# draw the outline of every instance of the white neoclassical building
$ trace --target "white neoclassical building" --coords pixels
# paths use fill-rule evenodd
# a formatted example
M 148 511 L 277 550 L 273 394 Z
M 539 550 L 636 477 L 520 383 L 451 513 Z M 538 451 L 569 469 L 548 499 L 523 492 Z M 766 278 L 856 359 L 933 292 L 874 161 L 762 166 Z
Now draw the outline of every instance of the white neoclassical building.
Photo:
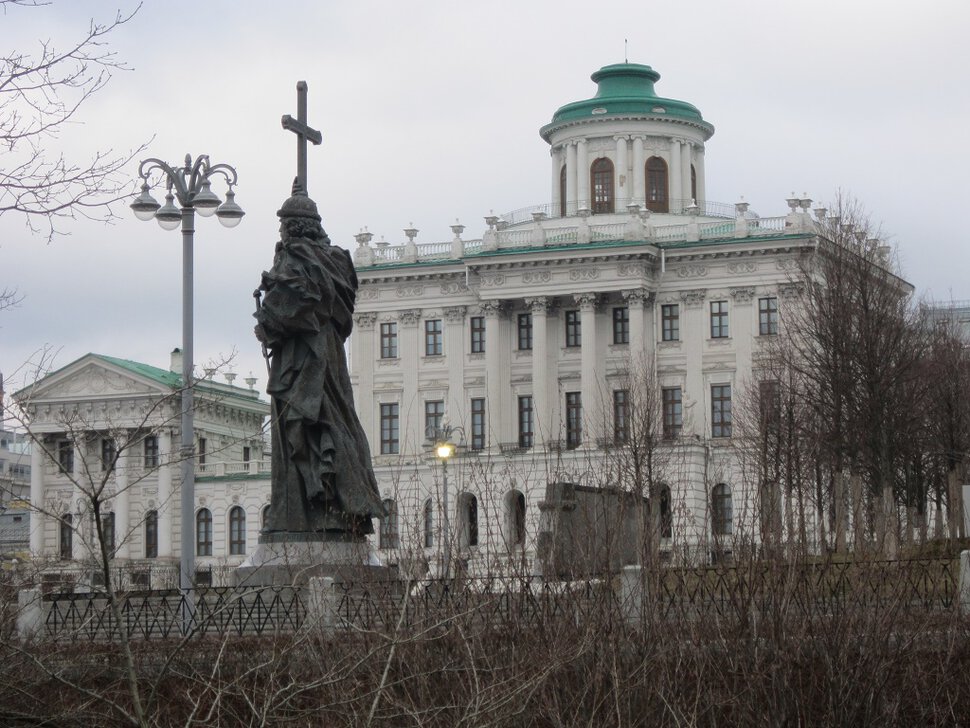
M 177 563 L 184 531 L 180 516 L 180 469 L 181 353 L 174 350 L 170 370 L 104 355 L 88 354 L 13 395 L 24 412 L 32 440 L 30 470 L 30 551 L 35 562 L 57 570 L 58 565 L 71 572 L 92 561 L 96 546 L 92 498 L 100 500 L 104 535 L 113 553 L 113 565 L 128 585 L 157 587 L 177 585 Z M 269 495 L 269 460 L 264 452 L 263 425 L 270 409 L 248 379 L 249 389 L 235 386 L 232 374 L 220 383 L 212 373 L 195 386 L 195 519 L 188 534 L 195 542 L 196 568 L 202 582 L 228 583 L 230 572 L 255 547 Z
M 496 568 L 510 561 L 536 569 L 536 533 L 549 482 L 609 487 L 626 439 L 632 412 L 630 381 L 639 362 L 655 367 L 658 411 L 670 449 L 660 504 L 664 547 L 676 553 L 708 554 L 712 539 L 755 531 L 755 495 L 745 488 L 731 444 L 734 406 L 768 340 L 779 335 L 780 315 L 796 287 L 791 278 L 800 249 L 815 245 L 810 199 L 789 199 L 787 214 L 759 218 L 745 203 L 719 204 L 705 198 L 705 147 L 715 131 L 694 105 L 656 95 L 657 72 L 648 66 L 626 63 L 603 67 L 591 76 L 598 88 L 594 97 L 562 106 L 539 132 L 551 149 L 550 202 L 488 218 L 482 238 L 464 238 L 464 226 L 454 225 L 452 241 L 420 244 L 411 228 L 403 245 L 374 244 L 371 233 L 358 234 L 355 256 L 360 284 L 355 329 L 351 342 L 351 367 L 360 417 L 370 440 L 380 487 L 389 511 L 379 542 L 385 559 L 435 561 L 443 546 L 443 465 L 429 451 L 426 434 L 445 422 L 458 427 L 451 438 L 462 445 L 447 465 L 450 531 L 456 555 L 474 569 Z

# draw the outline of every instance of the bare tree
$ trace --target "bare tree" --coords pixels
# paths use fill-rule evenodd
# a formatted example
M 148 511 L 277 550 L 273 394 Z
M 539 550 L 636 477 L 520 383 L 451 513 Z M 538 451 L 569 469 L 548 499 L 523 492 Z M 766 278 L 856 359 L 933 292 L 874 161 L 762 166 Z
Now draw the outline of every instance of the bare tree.
M 129 195 L 130 176 L 122 171 L 145 146 L 125 152 L 107 148 L 84 160 L 74 159 L 55 149 L 55 142 L 67 126 L 81 121 L 81 109 L 91 97 L 106 87 L 114 72 L 128 69 L 108 46 L 109 35 L 134 17 L 137 7 L 129 13 L 118 12 L 113 19 L 106 22 L 91 21 L 87 29 L 63 45 L 42 39 L 35 50 L 7 50 L 0 58 L 0 144 L 4 149 L 5 162 L 0 169 L 0 216 L 9 213 L 22 215 L 30 231 L 45 235 L 48 242 L 62 231 L 62 220 L 80 217 L 105 221 L 113 217 L 113 205 Z M 2 13 L 23 12 L 20 6 L 35 7 L 48 3 L 0 0 Z

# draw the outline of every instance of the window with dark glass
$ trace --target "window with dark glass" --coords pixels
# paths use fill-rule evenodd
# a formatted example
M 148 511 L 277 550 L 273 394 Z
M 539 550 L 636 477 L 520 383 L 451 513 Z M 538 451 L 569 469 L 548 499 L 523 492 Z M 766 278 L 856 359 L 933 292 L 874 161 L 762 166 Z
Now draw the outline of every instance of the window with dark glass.
M 425 356 L 439 356 L 443 354 L 443 329 L 442 320 L 438 319 L 425 321 Z
M 159 461 L 158 436 L 154 435 L 149 435 L 144 438 L 143 444 L 144 468 L 153 468 L 158 467 Z
M 518 350 L 531 350 L 533 347 L 533 322 L 531 313 L 520 313 L 517 318 Z
M 731 490 L 725 483 L 719 483 L 712 490 L 712 516 L 711 523 L 713 536 L 731 536 L 733 529 L 733 506 Z
M 629 344 L 630 331 L 629 308 L 625 307 L 615 307 L 612 309 L 613 317 L 613 344 Z
M 581 320 L 580 311 L 576 310 L 568 310 L 564 312 L 565 324 L 565 342 L 567 347 L 581 347 Z
M 379 541 L 379 548 L 384 549 L 395 549 L 399 547 L 399 537 L 398 514 L 396 502 L 392 499 L 384 499 L 382 503 L 384 512 L 383 516 L 380 520 Z
M 157 511 L 151 510 L 146 514 L 144 526 L 145 540 L 145 558 L 157 558 L 158 554 L 158 516 Z
M 251 448 L 248 446 L 244 446 L 242 449 L 242 459 L 244 463 L 249 463 L 251 459 Z
M 60 440 L 57 444 L 58 465 L 61 473 L 69 474 L 74 472 L 74 448 L 73 443 L 69 440 Z
M 776 297 L 759 298 L 759 335 L 778 335 L 778 303 Z
M 625 443 L 629 441 L 630 434 L 629 429 L 630 424 L 629 399 L 629 391 L 625 389 L 620 390 L 614 390 L 613 397 L 614 442 L 618 443 Z
M 61 560 L 71 560 L 73 557 L 73 514 L 67 513 L 61 517 L 59 527 L 59 556 Z
M 475 316 L 470 318 L 471 346 L 470 350 L 472 354 L 479 353 L 484 353 L 485 349 L 485 318 L 481 316 Z
M 212 518 L 211 511 L 206 508 L 202 508 L 197 512 L 196 519 L 196 552 L 197 556 L 212 556 Z
M 425 401 L 425 436 L 430 439 L 437 437 L 443 423 L 444 415 L 444 400 Z
M 114 556 L 115 548 L 115 516 L 114 512 L 110 512 L 102 516 L 102 532 L 103 542 L 110 558 Z
M 380 355 L 382 359 L 397 358 L 398 354 L 397 323 L 394 322 L 380 324 L 380 337 L 381 353 Z
M 229 544 L 229 551 L 230 555 L 244 555 L 246 552 L 246 515 L 244 509 L 239 506 L 234 506 L 229 513 L 229 531 L 230 535 Z
M 477 498 L 471 494 L 466 493 L 462 495 L 462 512 L 464 545 L 469 546 L 477 546 L 479 542 L 478 517 L 478 513 Z
M 648 159 L 646 163 L 646 207 L 653 212 L 664 213 L 669 212 L 668 189 L 668 170 L 666 162 L 662 158 L 654 156 Z
M 730 437 L 732 433 L 732 418 L 731 385 L 712 385 L 711 390 L 712 424 L 712 437 Z
M 207 447 L 207 439 L 202 437 L 198 438 L 198 464 L 200 467 L 204 467 L 206 463 Z
M 690 176 L 691 196 L 692 200 L 696 203 L 698 198 L 697 191 L 697 178 L 696 169 L 692 163 L 690 166 Z
M 380 405 L 381 442 L 380 449 L 381 454 L 397 454 L 399 451 L 399 405 L 396 403 L 386 403 Z
M 561 169 L 559 182 L 560 198 L 560 206 L 559 213 L 560 217 L 566 217 L 567 213 L 567 172 L 565 164 Z
M 610 213 L 614 212 L 614 170 L 613 163 L 607 158 L 598 158 L 591 166 L 591 188 L 593 196 L 592 205 L 592 213 L 597 214 Z
M 729 334 L 728 319 L 728 305 L 727 301 L 711 301 L 710 307 L 711 338 L 728 338 Z
M 659 506 L 660 524 L 660 536 L 667 539 L 672 538 L 673 523 L 671 501 L 671 492 L 669 486 L 662 484 L 660 490 Z
M 115 443 L 112 438 L 101 438 L 101 471 L 109 471 L 113 469 L 117 455 Z
M 662 341 L 677 341 L 680 339 L 679 332 L 679 304 L 667 304 L 661 306 Z
M 769 432 L 777 430 L 780 423 L 781 415 L 781 394 L 779 382 L 771 380 L 759 382 L 759 400 L 761 420 L 763 431 Z
M 682 428 L 682 392 L 680 387 L 668 387 L 662 389 L 663 431 L 664 438 L 672 438 L 677 437 L 681 434 Z
M 521 448 L 531 448 L 533 445 L 534 434 L 533 421 L 533 400 L 532 396 L 518 396 L 518 443 Z
M 572 449 L 579 447 L 582 441 L 582 413 L 581 392 L 568 392 L 565 394 L 566 406 L 566 447 Z
M 434 512 L 432 498 L 427 498 L 424 504 L 424 521 L 423 525 L 424 545 L 425 548 L 434 548 Z
M 471 450 L 481 450 L 485 448 L 485 398 L 473 398 L 471 401 Z

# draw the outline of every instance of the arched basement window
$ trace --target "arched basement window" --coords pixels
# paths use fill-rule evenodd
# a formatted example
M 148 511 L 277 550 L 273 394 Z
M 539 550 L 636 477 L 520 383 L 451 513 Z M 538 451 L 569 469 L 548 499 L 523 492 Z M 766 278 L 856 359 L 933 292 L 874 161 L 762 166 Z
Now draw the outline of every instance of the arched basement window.
M 730 536 L 733 531 L 733 507 L 731 490 L 728 485 L 721 483 L 714 486 L 712 493 L 712 532 L 714 536 Z
M 662 158 L 654 156 L 649 158 L 646 163 L 646 206 L 651 212 L 665 213 L 669 212 L 668 177 L 668 170 L 666 162 Z
M 238 506 L 234 506 L 229 513 L 229 530 L 230 534 L 229 547 L 229 551 L 230 555 L 244 555 L 246 552 L 246 514 L 242 507 Z
M 211 511 L 206 508 L 202 508 L 197 512 L 196 519 L 196 552 L 197 556 L 212 556 L 212 518 Z
M 424 526 L 423 530 L 424 534 L 424 548 L 434 548 L 434 512 L 432 498 L 427 498 L 424 504 L 424 511 L 423 516 Z
M 477 499 L 473 494 L 467 493 L 463 493 L 460 497 L 461 541 L 461 545 L 466 547 L 477 546 L 479 542 L 478 517 L 478 508 Z
M 508 543 L 513 546 L 521 546 L 525 543 L 526 528 L 525 523 L 526 503 L 524 494 L 517 490 L 512 490 L 506 495 L 505 501 Z
M 614 170 L 613 163 L 607 158 L 599 158 L 594 161 L 591 167 L 592 213 L 597 214 L 614 213 Z
M 379 548 L 384 549 L 391 549 L 398 548 L 398 518 L 397 505 L 393 499 L 385 499 L 382 504 L 384 510 L 384 514 L 380 521 L 379 542 Z
M 660 512 L 660 536 L 667 539 L 672 538 L 673 525 L 671 499 L 671 492 L 669 486 L 665 485 L 661 485 L 659 502 Z

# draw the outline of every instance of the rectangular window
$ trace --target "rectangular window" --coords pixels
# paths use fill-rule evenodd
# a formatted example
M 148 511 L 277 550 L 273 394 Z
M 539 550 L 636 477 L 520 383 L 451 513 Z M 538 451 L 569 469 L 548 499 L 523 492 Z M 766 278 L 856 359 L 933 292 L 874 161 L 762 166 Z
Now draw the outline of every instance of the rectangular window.
M 711 389 L 712 425 L 712 437 L 730 437 L 732 432 L 731 385 L 713 385 Z
M 102 472 L 112 470 L 117 456 L 115 444 L 113 438 L 102 438 L 101 443 L 101 468 Z
M 471 346 L 470 352 L 474 354 L 485 352 L 485 318 L 481 316 L 474 316 L 470 318 Z
M 397 454 L 399 451 L 399 405 L 396 403 L 380 404 L 381 443 L 380 448 L 381 454 Z
M 518 333 L 518 348 L 520 351 L 531 350 L 533 347 L 533 326 L 531 313 L 523 313 L 518 315 L 517 319 L 518 325 L 517 329 Z
M 110 558 L 113 558 L 115 554 L 115 516 L 114 512 L 109 512 L 102 517 L 102 530 L 103 542 Z
M 712 301 L 710 305 L 711 329 L 711 338 L 728 338 L 729 334 L 728 323 L 728 306 L 727 301 Z
M 534 434 L 533 419 L 533 400 L 532 396 L 520 396 L 518 399 L 518 428 L 519 432 L 518 441 L 520 447 L 525 448 L 529 448 L 533 447 Z
M 680 436 L 682 429 L 682 392 L 680 387 L 662 388 L 663 432 L 664 438 L 674 438 Z
M 759 298 L 759 335 L 778 335 L 778 305 L 777 298 L 773 297 Z
M 158 454 L 158 439 L 156 435 L 147 435 L 143 441 L 144 459 L 144 465 L 145 469 L 158 467 L 159 461 Z
M 763 432 L 773 432 L 777 431 L 781 418 L 781 393 L 779 383 L 772 380 L 759 382 L 759 397 L 760 413 Z
M 613 345 L 629 344 L 630 327 L 629 320 L 629 307 L 615 307 L 613 310 Z
M 614 390 L 613 395 L 614 437 L 615 443 L 625 443 L 629 441 L 630 434 L 629 429 L 629 394 L 628 390 Z
M 58 465 L 61 473 L 69 474 L 74 472 L 74 448 L 73 443 L 69 440 L 60 440 L 57 444 Z
M 485 448 L 485 398 L 473 398 L 471 401 L 471 450 L 481 450 Z
M 667 304 L 661 306 L 662 322 L 662 341 L 680 341 L 679 316 L 679 304 Z
M 146 513 L 145 524 L 145 558 L 157 558 L 158 554 L 158 516 L 157 511 L 153 510 Z
M 441 356 L 443 353 L 443 333 L 442 320 L 437 319 L 425 321 L 425 356 Z
M 244 463 L 249 463 L 251 459 L 251 448 L 248 446 L 244 446 L 242 450 L 242 458 Z
M 568 347 L 581 347 L 581 323 L 580 312 L 577 310 L 569 310 L 565 312 L 565 345 Z
M 437 437 L 442 427 L 444 418 L 444 400 L 425 401 L 425 434 L 426 438 L 431 439 Z
M 391 322 L 389 323 L 382 323 L 380 327 L 381 343 L 381 358 L 384 359 L 398 358 L 397 322 Z
M 582 413 L 581 392 L 567 392 L 565 396 L 566 404 L 566 448 L 573 449 L 579 447 L 582 441 Z
M 198 438 L 198 451 L 197 455 L 198 459 L 198 465 L 203 468 L 206 464 L 207 446 L 207 439 L 202 437 Z

